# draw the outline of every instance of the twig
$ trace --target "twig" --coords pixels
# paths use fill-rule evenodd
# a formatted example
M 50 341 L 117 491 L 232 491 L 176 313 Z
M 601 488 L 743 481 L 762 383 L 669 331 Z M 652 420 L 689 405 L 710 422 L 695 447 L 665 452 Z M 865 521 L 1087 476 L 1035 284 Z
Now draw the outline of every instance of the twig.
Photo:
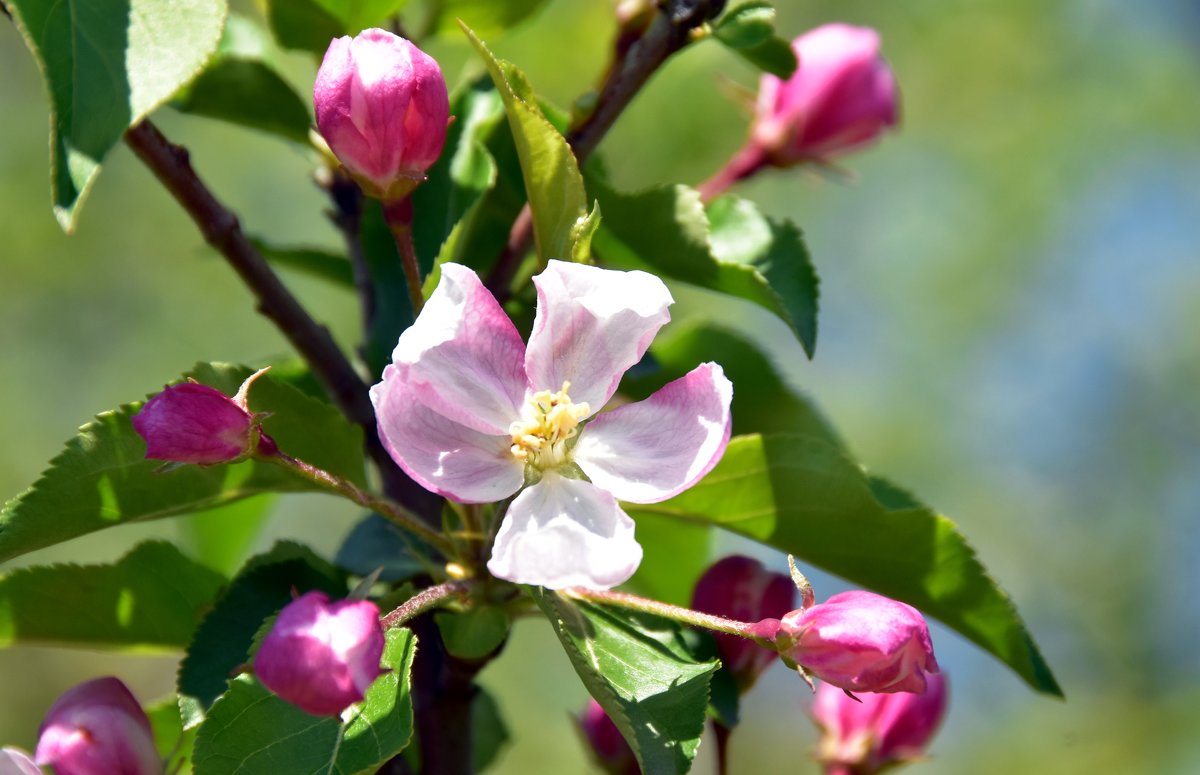
M 719 632 L 758 640 L 754 624 L 713 615 L 626 593 L 609 590 L 597 590 L 580 587 L 570 587 L 562 591 L 563 596 L 586 600 L 604 605 L 611 605 L 667 618 L 686 624 L 701 627 Z
M 469 582 L 462 580 L 456 580 L 430 587 L 417 594 L 386 615 L 381 620 L 381 625 L 385 630 L 402 625 L 431 609 L 440 605 L 447 600 L 465 596 L 468 592 L 470 587 Z

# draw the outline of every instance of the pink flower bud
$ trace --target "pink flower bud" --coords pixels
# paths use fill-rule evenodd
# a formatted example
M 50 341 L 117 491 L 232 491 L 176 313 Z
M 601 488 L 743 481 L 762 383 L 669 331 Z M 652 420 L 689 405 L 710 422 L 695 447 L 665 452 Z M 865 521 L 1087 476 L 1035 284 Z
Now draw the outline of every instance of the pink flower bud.
M 784 645 L 787 657 L 830 684 L 854 692 L 921 692 L 925 690 L 927 673 L 938 672 L 927 625 L 920 613 L 909 605 L 867 591 L 850 591 L 833 596 L 823 603 L 789 613 L 782 619 L 777 641 Z
M 449 104 L 445 81 L 437 62 L 409 41 L 381 29 L 367 29 L 353 39 L 344 36 L 331 42 L 314 84 L 314 106 L 318 128 L 334 154 L 369 195 L 387 201 L 403 198 L 425 178 L 424 173 L 441 155 L 449 119 Z
M 37 764 L 51 766 L 58 775 L 163 775 L 164 765 L 156 749 L 148 718 L 128 688 L 116 677 L 104 677 L 81 684 L 67 691 L 53 704 L 41 726 L 35 756 Z
M 745 622 L 755 622 L 765 618 L 783 616 L 794 607 L 795 587 L 788 575 L 769 572 L 755 559 L 735 555 L 723 559 L 711 566 L 698 581 L 693 594 L 692 607 L 702 612 Z M 730 671 L 742 692 L 747 691 L 776 658 L 776 652 L 760 646 L 750 639 L 732 635 L 717 633 L 715 637 L 723 667 Z
M 579 726 L 591 748 L 594 760 L 608 775 L 639 775 L 640 771 L 635 754 L 619 730 L 601 706 L 593 699 L 589 699 L 588 704 L 578 720 Z
M 379 609 L 369 601 L 340 601 L 333 604 L 323 592 L 308 592 L 287 605 L 280 613 L 273 628 L 264 640 L 254 660 L 254 671 L 260 682 L 283 699 L 316 716 L 338 716 L 350 705 L 362 700 L 368 687 L 386 671 L 379 666 L 385 643 L 379 619 Z
M 789 166 L 808 161 L 821 160 L 867 145 L 898 120 L 897 89 L 893 74 L 879 53 L 880 39 L 875 29 L 828 23 L 794 39 L 792 46 L 800 64 L 787 82 L 769 74 L 762 77 L 751 143 L 764 153 L 768 162 L 777 166 Z
M 942 675 L 928 675 L 926 691 L 920 694 L 906 692 L 857 694 L 858 702 L 831 684 L 822 684 L 817 691 L 812 713 L 823 734 L 818 747 L 818 758 L 824 763 L 828 774 L 853 773 L 860 775 L 872 775 L 900 763 L 920 758 L 937 730 L 945 711 L 947 702 L 946 683 Z
M 0 748 L 0 775 L 43 775 L 43 772 L 26 753 L 18 749 L 10 747 Z

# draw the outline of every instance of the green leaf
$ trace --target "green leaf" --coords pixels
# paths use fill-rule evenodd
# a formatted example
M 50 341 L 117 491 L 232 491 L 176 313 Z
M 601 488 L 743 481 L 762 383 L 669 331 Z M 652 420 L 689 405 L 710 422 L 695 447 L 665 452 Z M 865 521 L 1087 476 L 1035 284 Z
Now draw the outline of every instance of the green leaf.
M 57 565 L 22 568 L 0 578 L 0 646 L 34 643 L 50 643 L 94 647 L 174 649 L 185 647 L 205 610 L 226 581 L 224 577 L 186 557 L 170 543 L 157 541 L 140 544 L 113 565 Z
M 711 225 L 710 238 L 712 254 L 719 261 L 752 266 L 761 273 L 781 300 L 795 331 L 810 358 L 814 355 L 817 335 L 819 280 L 800 231 L 791 221 L 772 219 L 762 214 L 753 202 L 733 196 L 723 196 L 708 204 L 707 213 Z
M 172 106 L 183 112 L 204 116 L 271 133 L 300 144 L 307 144 L 311 120 L 305 102 L 275 70 L 264 62 L 236 57 L 220 57 L 173 102 Z
M 494 606 L 479 606 L 460 613 L 439 613 L 435 615 L 435 620 L 447 650 L 450 654 L 463 659 L 479 659 L 496 651 L 507 637 L 509 629 L 509 620 L 504 611 Z
M 643 550 L 643 559 L 636 572 L 628 583 L 632 589 L 643 596 L 679 605 L 689 605 L 695 583 L 710 564 L 713 531 L 710 527 L 643 513 L 637 520 L 636 537 Z
M 151 725 L 156 747 L 165 763 L 164 771 L 173 775 L 187 775 L 192 772 L 190 761 L 196 734 L 195 730 L 184 730 L 181 713 L 175 697 L 171 697 L 145 708 L 146 713 Z
M 793 75 L 798 65 L 798 61 L 794 51 L 788 41 L 778 37 L 772 36 L 753 46 L 732 49 L 752 65 L 765 72 L 786 80 Z
M 228 680 L 247 659 L 256 634 L 265 620 L 275 614 L 293 599 L 293 592 L 322 591 L 337 599 L 346 593 L 346 576 L 316 556 L 306 546 L 282 541 L 266 553 L 251 559 L 196 629 L 178 673 L 178 691 L 188 710 L 187 727 L 192 727 L 202 719 L 206 710 L 226 691 Z
M 246 553 L 262 531 L 276 502 L 276 498 L 270 494 L 230 503 L 212 510 L 196 513 L 189 518 L 178 522 L 179 533 L 186 550 L 202 564 L 220 573 L 228 575 L 233 573 L 241 563 Z
M 400 334 L 413 323 L 414 314 L 395 238 L 385 219 L 381 203 L 376 200 L 364 199 L 360 227 L 360 239 L 373 293 L 374 303 L 363 354 L 373 375 L 379 376 L 390 360 Z
M 576 256 L 578 240 L 590 234 L 587 227 L 579 227 L 588 217 L 588 199 L 574 154 L 564 138 L 543 115 L 523 73 L 510 63 L 496 59 L 480 39 L 464 25 L 464 30 L 485 62 L 505 105 L 511 130 L 518 153 L 533 220 L 533 231 L 541 264 L 552 258 L 571 260 Z
M 51 172 L 54 212 L 66 232 L 74 230 L 79 210 L 108 152 L 121 138 L 126 129 L 142 120 L 200 72 L 218 45 L 227 13 L 227 0 L 178 0 L 169 4 L 151 0 L 10 0 L 6 1 L 26 43 L 37 60 L 46 83 L 52 109 Z
M 547 616 L 585 686 L 618 727 L 634 751 L 645 774 L 686 773 L 696 753 L 704 725 L 710 677 L 720 664 L 715 661 L 695 662 L 676 624 L 662 619 L 567 599 L 551 591 L 532 587 L 531 594 Z
M 481 35 L 492 35 L 502 32 L 524 20 L 538 11 L 548 0 L 442 0 L 437 5 L 438 13 L 435 30 L 440 33 L 452 32 L 458 29 L 457 19 L 460 19 Z
M 400 529 L 391 521 L 377 514 L 371 514 L 357 523 L 338 550 L 335 561 L 341 567 L 356 575 L 364 577 L 381 568 L 380 579 L 384 581 L 399 581 L 408 579 L 429 568 L 414 554 L 413 547 L 418 543 L 415 538 Z
M 676 497 L 658 504 L 628 507 L 631 514 L 652 513 L 704 524 L 715 524 L 793 554 L 807 562 L 893 598 L 900 599 L 937 618 L 1001 660 L 1039 691 L 1061 696 L 1061 691 L 1010 599 L 991 578 L 952 521 L 922 506 L 891 510 L 877 501 L 867 474 L 841 451 L 821 438 L 794 434 L 757 434 L 732 438 L 721 462 L 696 486 Z
M 118 524 L 207 510 L 240 499 L 270 492 L 312 491 L 318 486 L 274 464 L 256 461 L 206 467 L 184 466 L 160 474 L 161 461 L 144 460 L 145 445 L 129 421 L 141 405 L 131 404 L 103 414 L 82 428 L 30 489 L 6 503 L 0 513 L 0 561 Z M 361 430 L 348 422 L 335 408 L 267 375 L 256 382 L 248 397 L 251 411 L 273 413 L 264 422 L 264 428 L 287 453 L 360 484 L 365 483 Z M 251 369 L 225 364 L 199 364 L 190 376 L 232 396 Z
M 698 191 L 681 185 L 659 187 L 632 194 L 619 194 L 598 181 L 591 182 L 606 219 L 593 239 L 595 249 L 608 265 L 625 269 L 641 269 L 749 301 L 774 313 L 789 325 L 810 356 L 815 345 L 815 275 L 811 277 L 811 297 L 806 305 L 802 278 L 812 273 L 798 232 L 793 228 L 766 243 L 753 243 L 750 250 L 733 253 L 731 257 L 715 254 L 709 236 L 710 224 Z M 763 274 L 770 267 L 789 294 L 790 304 Z M 788 259 L 799 263 L 794 269 L 785 266 Z M 727 232 L 735 227 L 722 222 Z M 795 319 L 793 311 L 802 316 Z
M 473 772 L 480 773 L 485 771 L 496 759 L 509 742 L 510 734 L 499 707 L 493 696 L 484 687 L 479 687 L 471 706 Z
M 273 246 L 258 238 L 251 238 L 252 242 L 267 261 L 277 266 L 298 271 L 330 282 L 348 289 L 353 289 L 355 285 L 351 264 L 345 256 L 315 248 L 294 247 L 288 248 Z
M 413 717 L 410 690 L 411 668 L 417 640 L 408 629 L 389 629 L 382 663 L 389 671 L 369 688 L 359 714 L 344 729 L 343 739 L 338 743 L 340 724 L 336 718 L 312 716 L 273 695 L 247 674 L 231 680 L 229 690 L 214 704 L 196 739 L 193 761 L 195 775 L 227 775 L 236 771 L 239 775 L 348 775 L 371 772 L 404 749 L 413 735 Z
M 713 33 L 722 43 L 733 49 L 743 49 L 759 45 L 773 36 L 776 11 L 771 3 L 760 0 L 751 0 L 728 9 L 718 22 L 713 25 Z
M 355 36 L 365 28 L 381 26 L 407 4 L 407 0 L 266 0 L 268 23 L 277 41 L 284 47 L 303 50 L 323 55 L 333 38 L 348 35 Z

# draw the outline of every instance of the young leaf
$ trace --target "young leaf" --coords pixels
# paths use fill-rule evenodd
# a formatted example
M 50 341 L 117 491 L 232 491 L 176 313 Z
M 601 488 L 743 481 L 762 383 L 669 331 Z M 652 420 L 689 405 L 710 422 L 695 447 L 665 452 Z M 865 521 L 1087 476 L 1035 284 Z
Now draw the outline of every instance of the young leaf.
M 345 35 L 354 36 L 368 27 L 381 26 L 406 5 L 407 0 L 266 0 L 268 23 L 277 41 L 284 47 L 309 51 L 323 56 L 332 39 Z
M 193 764 L 195 775 L 278 775 L 300 773 L 342 775 L 372 772 L 407 746 L 413 732 L 413 715 L 410 692 L 411 667 L 417 640 L 408 629 L 393 629 L 388 632 L 382 664 L 390 670 L 371 685 L 356 717 L 346 725 L 340 744 L 338 719 L 312 716 L 270 693 L 249 675 L 239 675 L 212 708 L 197 736 Z
M 92 647 L 113 647 L 137 649 L 178 649 L 189 643 L 200 617 L 227 579 L 188 558 L 169 542 L 143 542 L 114 564 L 100 565 L 57 565 L 22 568 L 0 578 L 0 646 L 34 643 L 53 643 Z
M 818 437 L 779 433 L 735 437 L 715 469 L 690 490 L 659 504 L 629 507 L 630 514 L 653 513 L 693 522 L 714 524 L 786 551 L 805 561 L 888 596 L 908 602 L 961 633 L 1009 666 L 1036 690 L 1061 696 L 1061 691 L 1009 597 L 993 581 L 952 521 L 922 506 L 890 510 L 876 499 L 868 476 L 840 450 Z
M 773 36 L 776 11 L 772 4 L 763 0 L 751 0 L 728 9 L 712 27 L 714 35 L 727 46 L 733 49 L 743 49 L 758 45 Z
M 441 33 L 451 32 L 457 29 L 457 20 L 461 19 L 480 35 L 491 35 L 499 33 L 519 23 L 535 13 L 546 4 L 546 0 L 505 0 L 501 2 L 494 0 L 443 0 L 434 5 L 438 14 L 436 30 Z
M 205 712 L 227 688 L 227 681 L 239 666 L 245 663 L 255 636 L 266 619 L 276 613 L 293 599 L 293 593 L 320 590 L 336 598 L 346 593 L 346 576 L 312 553 L 306 546 L 283 541 L 263 555 L 252 558 L 196 629 L 178 673 L 178 691 L 189 710 L 187 724 L 189 728 L 199 722 Z
M 145 444 L 129 422 L 140 406 L 132 404 L 102 414 L 82 428 L 30 489 L 6 503 L 0 513 L 0 561 L 121 523 L 159 518 L 209 509 L 240 499 L 268 492 L 312 491 L 317 486 L 278 466 L 256 461 L 206 467 L 184 466 L 160 474 L 161 461 L 144 460 Z M 321 402 L 268 375 L 256 382 L 248 400 L 252 411 L 273 413 L 264 423 L 264 429 L 288 453 L 362 485 L 364 478 L 361 432 L 330 405 Z M 190 376 L 232 396 L 251 369 L 225 364 L 199 364 Z
M 509 621 L 507 616 L 501 609 L 491 606 L 479 606 L 460 613 L 441 612 L 435 615 L 435 620 L 447 650 L 450 654 L 463 659 L 479 659 L 492 653 L 504 642 L 509 630 Z
M 552 591 L 534 587 L 529 591 L 547 616 L 585 686 L 618 727 L 635 752 L 643 772 L 649 775 L 688 772 L 703 731 L 711 675 L 720 665 L 715 661 L 695 662 L 674 622 L 567 599 Z
M 592 185 L 606 219 L 593 239 L 596 251 L 608 265 L 623 269 L 639 268 L 743 299 L 773 312 L 790 326 L 810 357 L 815 347 L 817 282 L 798 231 L 781 227 L 769 237 L 745 242 L 732 251 L 725 249 L 732 241 L 726 238 L 721 254 L 716 253 L 710 241 L 710 221 L 697 191 L 682 185 L 665 186 L 631 194 L 619 194 L 596 180 Z M 721 210 L 721 228 L 726 235 L 752 220 L 745 210 L 731 216 Z M 769 269 L 780 287 L 775 287 L 765 273 Z
M 798 66 L 798 60 L 790 44 L 782 38 L 771 36 L 756 45 L 733 49 L 745 60 L 762 71 L 786 80 L 792 76 Z
M 572 150 L 564 138 L 543 115 L 523 73 L 510 63 L 496 59 L 482 41 L 464 25 L 464 31 L 485 62 L 506 107 L 510 126 L 519 157 L 533 219 L 533 230 L 541 265 L 552 258 L 571 261 L 576 254 L 576 242 L 589 231 L 576 227 L 588 217 L 588 202 L 582 177 Z
M 226 0 L 180 0 L 170 3 L 146 0 L 6 0 L 21 33 L 40 66 L 50 98 L 52 114 L 51 167 L 54 212 L 65 232 L 73 232 L 79 209 L 106 156 L 128 127 L 138 123 L 199 73 L 217 47 L 228 10 Z

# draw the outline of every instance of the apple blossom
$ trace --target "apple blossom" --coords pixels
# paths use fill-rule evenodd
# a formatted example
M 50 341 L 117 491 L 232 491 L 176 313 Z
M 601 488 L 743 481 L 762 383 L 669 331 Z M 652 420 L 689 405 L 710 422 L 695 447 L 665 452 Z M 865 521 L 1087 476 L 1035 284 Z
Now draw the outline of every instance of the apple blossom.
M 634 538 L 634 523 L 618 504 L 618 499 L 638 503 L 662 502 L 691 486 L 715 466 L 729 441 L 732 386 L 717 363 L 705 363 L 642 401 L 597 414 L 615 392 L 624 372 L 640 360 L 656 333 L 669 319 L 670 292 L 658 277 L 639 271 L 621 272 L 552 260 L 536 278 L 537 308 L 528 347 L 497 302 L 470 269 L 453 263 L 442 265 L 440 282 L 413 325 L 401 335 L 382 380 L 371 389 L 381 437 L 393 458 L 416 482 L 437 493 L 464 504 L 498 501 L 513 496 L 495 539 L 488 569 L 500 579 L 555 588 L 574 586 L 608 588 L 628 580 L 640 562 L 643 551 Z
M 346 36 L 332 40 L 315 80 L 313 97 L 317 126 L 332 151 L 368 195 L 389 201 L 402 198 L 424 179 L 426 170 L 439 158 L 444 144 L 449 120 L 449 104 L 445 80 L 437 62 L 407 40 L 381 29 L 367 29 L 352 39 Z
M 946 681 L 940 673 L 927 676 L 926 692 L 861 693 L 852 698 L 831 684 L 822 684 L 817 691 L 813 707 L 813 715 L 822 732 L 817 755 L 830 775 L 867 775 L 880 772 L 897 764 L 921 757 L 941 722 L 947 703 Z
M 73 687 L 54 702 L 41 725 L 35 756 L 37 764 L 51 766 L 57 775 L 162 775 L 165 767 L 156 749 L 149 720 L 134 696 L 120 680 L 114 677 L 102 677 Z
M 385 670 L 379 665 L 386 642 L 380 625 L 378 608 L 369 601 L 341 601 L 332 603 L 324 593 L 314 591 L 306 593 L 287 605 L 280 613 L 254 659 L 254 673 L 262 684 L 285 700 L 314 715 L 337 716 L 350 705 L 363 699 L 367 689 Z

